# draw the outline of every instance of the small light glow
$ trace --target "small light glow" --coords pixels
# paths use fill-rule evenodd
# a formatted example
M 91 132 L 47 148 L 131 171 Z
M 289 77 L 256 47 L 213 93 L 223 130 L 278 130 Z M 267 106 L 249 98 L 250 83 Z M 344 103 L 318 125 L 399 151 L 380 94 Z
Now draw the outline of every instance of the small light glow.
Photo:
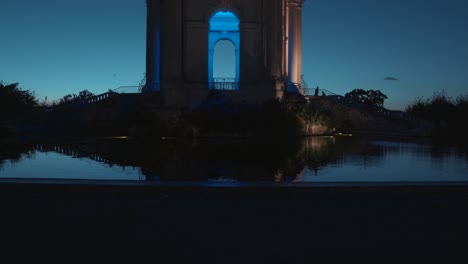
M 333 135 L 337 136 L 350 137 L 351 137 L 354 135 L 350 133 L 336 133 Z

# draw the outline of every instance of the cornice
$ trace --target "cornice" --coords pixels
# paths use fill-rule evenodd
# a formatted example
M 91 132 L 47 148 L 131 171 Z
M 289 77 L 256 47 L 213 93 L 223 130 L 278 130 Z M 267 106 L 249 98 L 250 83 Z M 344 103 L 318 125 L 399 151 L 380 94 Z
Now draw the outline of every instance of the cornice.
M 287 0 L 288 5 L 296 5 L 294 6 L 302 7 L 303 4 L 305 0 Z

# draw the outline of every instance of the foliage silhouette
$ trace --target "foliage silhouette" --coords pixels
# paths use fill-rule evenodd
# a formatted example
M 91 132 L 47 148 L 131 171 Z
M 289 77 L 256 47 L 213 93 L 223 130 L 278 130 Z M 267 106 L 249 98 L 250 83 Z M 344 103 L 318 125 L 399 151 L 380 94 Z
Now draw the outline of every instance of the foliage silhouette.
M 421 118 L 434 121 L 436 125 L 435 135 L 440 136 L 445 136 L 449 134 L 456 136 L 453 138 L 464 138 L 467 142 L 468 125 L 466 121 L 466 117 L 468 114 L 468 95 L 461 95 L 454 99 L 448 96 L 444 90 L 435 93 L 432 97 L 426 99 L 422 97 L 417 98 L 406 107 L 406 112 L 410 113 Z
M 71 103 L 78 103 L 86 100 L 96 95 L 87 90 L 83 90 L 76 94 L 68 94 L 59 99 L 57 103 L 54 105 L 63 105 Z
M 288 137 L 302 135 L 304 127 L 311 124 L 327 126 L 331 123 L 332 117 L 330 113 L 324 110 L 316 109 L 312 104 L 308 103 L 304 97 L 295 93 L 286 93 L 282 100 L 271 100 L 261 105 L 254 105 L 233 103 L 233 102 L 215 91 L 197 108 L 193 111 L 182 114 L 177 129 L 173 129 L 173 133 L 177 133 L 181 131 L 188 131 L 180 127 L 188 127 L 196 128 L 198 135 L 214 135 L 227 134 L 241 136 L 284 137 Z
M 383 107 L 384 103 L 384 102 L 388 97 L 379 90 L 372 90 L 354 89 L 354 90 L 345 94 L 345 98 L 365 105 L 368 106 Z
M 38 101 L 34 93 L 28 90 L 23 90 L 19 88 L 18 83 L 6 84 L 0 81 L 0 120 L 14 120 L 38 107 Z

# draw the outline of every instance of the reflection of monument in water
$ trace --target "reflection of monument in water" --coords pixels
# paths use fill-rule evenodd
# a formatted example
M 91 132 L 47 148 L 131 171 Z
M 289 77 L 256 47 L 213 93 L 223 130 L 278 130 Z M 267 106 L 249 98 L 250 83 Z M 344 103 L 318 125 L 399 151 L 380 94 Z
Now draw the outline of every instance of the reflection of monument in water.
M 331 163 L 336 163 L 338 158 L 336 151 L 337 146 L 335 137 L 324 136 L 322 137 L 307 137 L 297 142 L 291 152 L 284 156 L 284 165 L 279 170 L 275 176 L 275 181 L 278 182 L 288 181 L 299 182 L 303 176 L 306 170 L 313 170 L 316 176 L 319 168 Z
M 362 166 L 375 166 L 388 152 L 400 153 L 400 146 L 388 146 L 388 144 L 375 144 L 364 139 L 341 137 L 308 137 L 300 140 L 278 143 L 255 141 L 235 141 L 201 140 L 194 142 L 190 140 L 167 140 L 152 142 L 111 138 L 105 138 L 72 142 L 53 142 L 38 144 L 24 145 L 12 142 L 10 146 L 2 144 L 2 149 L 7 151 L 0 154 L 0 171 L 2 167 L 2 160 L 20 160 L 23 154 L 32 154 L 36 151 L 43 152 L 53 152 L 79 159 L 89 159 L 109 167 L 130 167 L 137 168 L 141 171 L 140 179 L 170 181 L 201 181 L 227 179 L 243 181 L 264 182 L 276 181 L 281 182 L 302 181 L 305 171 L 312 171 L 314 176 L 324 168 L 328 166 L 340 166 L 344 163 L 353 164 L 357 162 Z
M 270 99 L 281 98 L 285 89 L 296 92 L 302 92 L 301 82 L 302 52 L 302 0 L 147 0 L 147 63 L 145 91 L 160 91 L 165 104 L 169 106 L 194 106 L 206 98 L 210 91 L 214 90 L 238 102 L 259 103 Z M 232 76 L 214 76 L 218 66 L 214 58 L 217 54 L 216 46 L 219 41 L 228 41 L 232 43 L 233 61 L 235 72 Z

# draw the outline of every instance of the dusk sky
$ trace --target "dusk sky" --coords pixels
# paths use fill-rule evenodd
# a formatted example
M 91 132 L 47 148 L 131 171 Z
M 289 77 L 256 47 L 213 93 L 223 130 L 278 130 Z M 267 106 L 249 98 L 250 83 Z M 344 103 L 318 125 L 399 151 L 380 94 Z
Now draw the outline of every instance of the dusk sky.
M 408 102 L 419 96 L 429 97 L 435 92 L 444 89 L 450 97 L 468 93 L 468 0 L 306 0 L 303 12 L 303 73 L 310 87 L 316 86 L 343 95 L 354 88 L 379 89 L 390 97 L 385 104 L 389 109 L 404 109 Z M 6 83 L 19 82 L 22 88 L 35 91 L 41 100 L 46 96 L 51 100 L 86 89 L 97 94 L 121 86 L 138 85 L 145 71 L 146 9 L 145 0 L 0 0 L 0 79 Z

